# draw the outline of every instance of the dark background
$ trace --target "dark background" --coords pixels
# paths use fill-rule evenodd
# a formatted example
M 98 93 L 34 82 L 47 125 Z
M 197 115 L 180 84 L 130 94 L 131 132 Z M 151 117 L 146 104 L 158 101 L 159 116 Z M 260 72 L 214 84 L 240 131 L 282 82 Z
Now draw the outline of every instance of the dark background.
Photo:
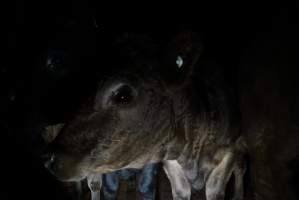
M 0 199 L 65 199 L 65 193 L 58 183 L 45 171 L 39 159 L 39 154 L 43 149 L 43 143 L 39 134 L 44 126 L 58 122 L 68 117 L 88 92 L 86 88 L 92 83 L 93 72 L 102 69 L 109 68 L 109 63 L 102 66 L 97 65 L 96 53 L 105 51 L 104 46 L 112 40 L 113 36 L 125 31 L 148 33 L 162 41 L 169 37 L 172 33 L 180 30 L 189 29 L 199 32 L 203 39 L 204 50 L 206 57 L 225 67 L 228 76 L 233 82 L 241 57 L 260 34 L 270 33 L 281 25 L 292 26 L 297 24 L 299 2 L 291 1 L 270 2 L 250 1 L 239 3 L 200 1 L 193 5 L 183 2 L 171 2 L 167 4 L 155 3 L 150 1 L 129 4 L 125 2 L 115 2 L 111 5 L 105 5 L 101 2 L 70 0 L 63 1 L 51 0 L 33 2 L 18 0 L 7 5 L 7 13 L 3 18 L 5 22 L 1 29 L 6 33 L 2 37 L 4 50 L 2 54 L 3 58 L 0 67 L 0 109 L 1 157 L 1 175 L 3 195 Z M 66 65 L 66 72 L 60 68 L 57 74 L 44 68 L 44 56 L 49 48 L 67 49 L 69 60 Z

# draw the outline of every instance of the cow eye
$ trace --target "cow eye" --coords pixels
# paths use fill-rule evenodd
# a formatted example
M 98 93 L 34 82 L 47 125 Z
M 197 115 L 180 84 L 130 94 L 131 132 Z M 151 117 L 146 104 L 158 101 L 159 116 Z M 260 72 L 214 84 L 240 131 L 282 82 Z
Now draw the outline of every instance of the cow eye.
M 56 58 L 50 57 L 49 57 L 46 62 L 46 67 L 48 71 L 52 71 L 52 72 L 63 69 L 63 59 L 59 57 L 54 57 Z
M 129 86 L 125 85 L 126 86 L 121 86 L 120 88 L 113 92 L 112 97 L 112 102 L 117 105 L 122 105 L 129 104 L 134 98 L 134 93 L 133 89 Z

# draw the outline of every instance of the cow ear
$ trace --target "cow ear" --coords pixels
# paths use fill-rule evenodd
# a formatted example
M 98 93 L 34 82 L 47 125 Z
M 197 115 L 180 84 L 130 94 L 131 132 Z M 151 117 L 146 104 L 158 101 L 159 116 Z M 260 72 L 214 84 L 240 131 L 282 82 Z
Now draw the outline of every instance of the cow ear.
M 45 143 L 48 144 L 52 142 L 56 137 L 58 134 L 62 129 L 64 125 L 63 123 L 59 123 L 61 124 L 52 125 L 45 127 L 45 130 L 43 131 L 41 135 L 44 140 Z
M 165 50 L 164 56 L 162 59 L 162 65 L 161 69 L 163 78 L 168 88 L 170 87 L 176 89 L 184 87 L 190 80 L 194 70 L 194 68 L 202 51 L 202 46 L 199 35 L 193 32 L 182 32 L 178 34 L 170 41 Z

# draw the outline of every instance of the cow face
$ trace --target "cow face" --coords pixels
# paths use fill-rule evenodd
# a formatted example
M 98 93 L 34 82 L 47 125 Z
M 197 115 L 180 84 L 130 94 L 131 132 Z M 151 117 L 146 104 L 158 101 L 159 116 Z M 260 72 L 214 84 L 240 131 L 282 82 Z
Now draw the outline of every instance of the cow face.
M 113 51 L 112 56 L 119 56 L 112 65 L 119 65 L 118 69 L 100 81 L 96 91 L 82 107 L 72 120 L 66 124 L 50 146 L 48 154 L 49 158 L 46 162 L 47 168 L 60 179 L 68 181 L 83 179 L 91 173 L 99 172 L 104 173 L 128 167 L 139 168 L 148 163 L 160 161 L 164 154 L 164 147 L 173 131 L 174 123 L 174 116 L 172 100 L 174 93 L 181 91 L 180 87 L 185 81 L 176 85 L 173 77 L 165 77 L 165 66 L 175 67 L 170 72 L 171 76 L 175 75 L 179 69 L 182 75 L 177 80 L 185 80 L 187 76 L 195 59 L 185 59 L 188 55 L 198 53 L 190 42 L 190 34 L 178 37 L 184 42 L 179 48 L 174 47 L 167 54 L 159 52 L 157 47 L 150 42 L 131 40 L 127 37 L 125 43 L 118 44 L 117 54 Z M 182 49 L 179 53 L 177 49 Z

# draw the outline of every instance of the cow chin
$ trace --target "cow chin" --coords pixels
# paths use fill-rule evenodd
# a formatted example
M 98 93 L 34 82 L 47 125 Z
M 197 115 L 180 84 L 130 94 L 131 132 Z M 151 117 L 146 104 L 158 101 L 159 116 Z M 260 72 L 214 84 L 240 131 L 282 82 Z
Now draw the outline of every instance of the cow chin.
M 55 175 L 54 173 L 54 175 L 59 181 L 66 182 L 78 182 L 86 178 L 88 176 L 85 174 L 59 174 Z
M 82 171 L 76 169 L 66 168 L 65 169 L 55 170 L 49 170 L 52 175 L 55 176 L 56 179 L 60 181 L 67 182 L 77 182 L 82 180 L 86 178 L 88 174 Z

